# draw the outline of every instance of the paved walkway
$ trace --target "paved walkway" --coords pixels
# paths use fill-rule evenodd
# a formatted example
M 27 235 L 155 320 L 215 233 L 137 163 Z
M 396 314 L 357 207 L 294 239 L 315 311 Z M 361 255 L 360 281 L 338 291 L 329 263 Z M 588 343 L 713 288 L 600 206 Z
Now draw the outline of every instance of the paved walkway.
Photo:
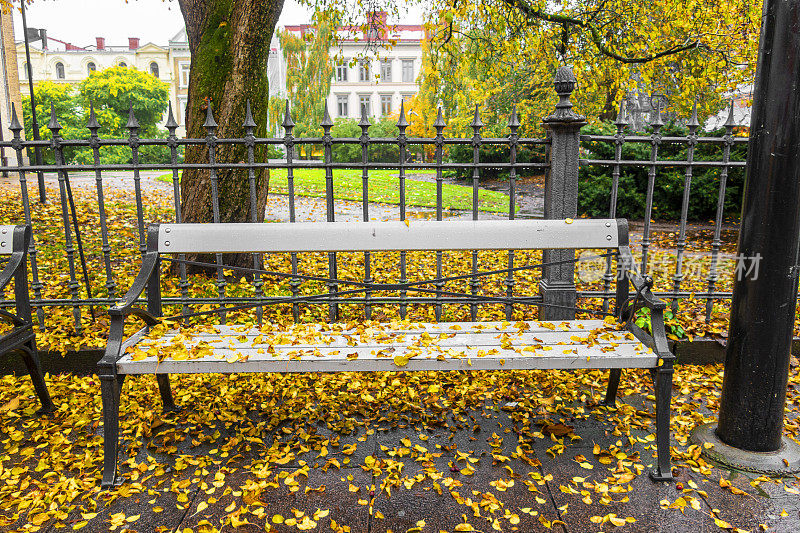
M 187 454 L 189 469 L 152 477 L 131 495 L 100 507 L 98 515 L 81 531 L 106 532 L 111 515 L 138 516 L 128 531 L 232 531 L 229 515 L 244 508 L 238 519 L 250 521 L 234 531 L 269 531 L 268 524 L 281 532 L 297 531 L 296 525 L 278 524 L 271 518 L 277 514 L 285 519 L 307 516 L 319 523 L 313 531 L 387 532 L 502 531 L 582 533 L 599 531 L 695 533 L 732 530 L 719 525 L 727 523 L 743 531 L 800 532 L 800 497 L 769 481 L 751 486 L 754 476 L 715 469 L 704 475 L 686 466 L 676 468 L 678 483 L 653 483 L 645 472 L 624 483 L 609 481 L 636 470 L 638 455 L 646 466 L 653 461 L 648 429 L 631 429 L 632 440 L 612 434 L 613 425 L 592 416 L 562 419 L 581 439 L 534 437 L 524 429 L 528 415 L 512 405 L 486 404 L 485 408 L 454 418 L 444 410 L 442 424 L 432 427 L 413 422 L 407 425 L 373 424 L 384 429 L 361 430 L 338 437 L 322 422 L 305 424 L 303 431 L 263 430 L 273 414 L 244 408 L 242 426 L 220 425 L 223 441 L 248 427 L 260 427 L 225 459 L 216 450 L 210 461 L 195 462 L 219 447 L 218 441 L 190 445 L 196 427 L 185 423 L 161 427 L 179 435 L 172 454 L 160 453 L 162 437 L 156 436 L 136 461 L 142 462 L 148 453 L 159 462 L 175 464 L 175 454 Z M 285 443 L 287 452 L 306 442 L 308 453 L 293 454 L 281 467 L 269 462 L 261 473 L 258 466 L 274 442 Z M 644 409 L 652 412 L 652 403 L 639 394 L 627 397 L 609 417 Z M 720 486 L 721 477 L 746 494 L 736 494 Z M 380 486 L 393 478 L 397 481 L 389 496 Z M 319 443 L 337 439 L 322 458 Z M 564 451 L 554 455 L 556 441 L 563 439 Z M 412 450 L 405 457 L 395 454 L 402 445 Z M 800 486 L 788 480 L 786 486 L 796 491 Z M 618 458 L 608 455 L 608 450 L 617 450 Z M 203 410 L 204 406 L 189 406 L 189 410 Z M 466 521 L 476 529 L 458 526 Z M 334 529 L 332 523 L 350 529 Z
M 297 196 L 295 200 L 296 221 L 324 221 L 326 217 L 326 204 L 324 198 Z M 521 218 L 533 216 L 541 216 L 543 212 L 543 197 L 536 186 L 525 188 L 516 196 L 521 209 L 517 216 Z M 270 194 L 266 208 L 266 220 L 275 221 L 290 221 L 288 196 L 279 194 Z M 134 191 L 133 172 L 108 173 L 103 174 L 103 187 L 106 192 Z M 140 182 L 143 192 L 162 193 L 171 196 L 173 189 L 171 184 L 155 179 L 166 173 L 162 171 L 141 171 Z M 340 221 L 359 221 L 364 219 L 360 202 L 342 200 L 335 200 L 335 220 Z M 383 220 L 399 219 L 399 206 L 394 204 L 369 203 L 370 219 Z M 93 173 L 70 173 L 70 181 L 73 189 L 86 189 L 95 191 L 96 181 Z M 408 218 L 436 219 L 435 209 L 412 206 L 408 206 L 406 210 Z M 444 219 L 472 219 L 472 212 L 468 210 L 444 211 Z M 29 193 L 32 199 L 36 197 L 37 192 L 35 175 L 29 175 L 28 180 Z M 479 219 L 506 219 L 507 215 L 479 212 Z M 45 180 L 48 186 L 57 187 L 58 180 L 56 174 L 45 174 Z M 0 179 L 0 183 L 16 184 L 18 179 L 15 175 Z M 421 175 L 414 179 L 422 179 Z

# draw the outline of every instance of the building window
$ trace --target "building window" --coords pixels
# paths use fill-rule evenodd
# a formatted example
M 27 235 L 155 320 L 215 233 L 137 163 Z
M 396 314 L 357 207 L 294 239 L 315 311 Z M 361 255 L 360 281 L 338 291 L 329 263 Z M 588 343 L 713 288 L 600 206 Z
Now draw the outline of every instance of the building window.
M 23 79 L 27 80 L 28 78 L 28 63 L 23 63 Z
M 359 95 L 360 111 L 363 116 L 370 116 L 370 95 Z
M 189 86 L 190 63 L 186 62 L 183 62 L 179 64 L 180 79 L 179 77 L 179 85 L 181 88 L 185 88 Z
M 336 66 L 336 82 L 348 82 L 348 67 L 346 63 L 341 63 Z
M 391 60 L 386 60 L 381 62 L 381 81 L 386 82 L 392 82 L 392 64 Z
M 336 95 L 337 105 L 338 117 L 348 117 L 348 99 L 349 101 L 348 95 Z
M 361 60 L 359 63 L 359 81 L 364 82 L 369 81 L 370 71 L 370 66 L 369 61 Z
M 392 95 L 380 95 L 381 115 L 383 116 L 389 116 L 392 112 Z
M 91 62 L 87 63 L 87 75 L 91 75 L 92 73 L 96 71 L 96 65 L 94 62 Z
M 414 83 L 414 60 L 402 60 L 402 81 L 405 83 Z
M 55 65 L 55 69 L 56 79 L 65 79 L 65 68 L 63 63 L 59 62 L 58 61 Z
M 152 61 L 149 66 L 150 72 L 154 77 L 159 78 L 159 67 L 157 63 L 158 62 Z
M 127 67 L 127 63 L 125 61 L 121 61 L 118 66 L 123 68 Z
M 177 120 L 180 125 L 184 125 L 186 122 L 187 97 L 183 96 L 178 97 L 178 115 Z

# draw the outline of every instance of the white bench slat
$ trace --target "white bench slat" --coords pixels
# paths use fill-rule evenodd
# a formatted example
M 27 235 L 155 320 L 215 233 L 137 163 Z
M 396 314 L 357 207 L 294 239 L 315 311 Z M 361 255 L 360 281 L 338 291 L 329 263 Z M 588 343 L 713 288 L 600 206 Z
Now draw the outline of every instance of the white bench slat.
M 554 321 L 550 322 L 532 320 L 528 321 L 442 322 L 437 323 L 425 322 L 412 322 L 378 323 L 379 329 L 418 334 L 424 331 L 430 334 L 449 333 L 468 334 L 493 333 L 502 333 L 515 334 L 519 331 L 515 324 L 522 322 L 527 325 L 526 331 L 530 332 L 565 331 L 579 332 L 597 329 L 605 325 L 604 320 L 589 319 L 585 320 Z M 214 332 L 199 332 L 192 334 L 198 336 L 241 335 L 256 336 L 265 332 L 259 329 L 244 325 L 231 325 L 213 324 Z M 326 330 L 321 333 L 330 335 L 354 334 L 358 329 L 348 329 L 344 323 L 326 324 Z M 322 326 L 316 323 L 310 324 L 299 324 L 299 326 L 319 330 Z
M 180 342 L 189 350 L 203 340 L 211 346 L 211 355 L 198 359 L 180 361 L 168 358 L 159 363 L 154 357 L 134 361 L 131 354 L 126 354 L 118 361 L 118 371 L 127 374 L 174 373 L 295 372 L 453 370 L 588 368 L 650 368 L 656 366 L 658 357 L 627 332 L 603 331 L 610 338 L 604 339 L 598 336 L 598 345 L 588 346 L 571 337 L 586 338 L 594 329 L 603 325 L 602 321 L 571 321 L 568 330 L 543 330 L 519 332 L 511 329 L 478 332 L 470 328 L 477 323 L 465 323 L 462 330 L 439 330 L 455 336 L 436 340 L 427 348 L 417 345 L 423 331 L 403 329 L 379 331 L 385 335 L 398 334 L 404 337 L 387 343 L 370 340 L 351 347 L 339 332 L 322 332 L 322 337 L 333 342 L 314 344 L 273 344 L 271 353 L 267 343 L 252 344 L 256 335 L 261 334 L 257 329 L 238 326 L 214 326 L 225 337 L 219 338 L 212 333 L 196 334 Z M 157 339 L 144 341 L 140 348 L 166 346 L 174 339 L 177 332 L 173 331 Z M 406 366 L 395 366 L 394 357 L 413 355 Z M 515 351 L 531 345 L 541 345 L 549 348 L 533 352 Z M 499 337 L 507 332 L 511 345 L 509 349 L 502 348 Z M 248 361 L 226 362 L 230 356 L 248 356 Z M 357 359 L 347 359 L 348 354 L 358 354 Z M 425 329 L 438 325 L 428 323 Z M 437 359 L 441 354 L 445 360 Z
M 572 337 L 586 339 L 591 331 L 545 331 L 532 333 L 508 334 L 508 341 L 516 348 L 537 344 L 547 345 L 576 344 Z M 205 342 L 216 348 L 252 349 L 265 348 L 271 345 L 265 342 L 253 343 L 257 336 L 251 335 L 226 336 L 222 337 L 211 335 L 198 335 L 189 340 L 182 340 L 182 344 L 189 348 L 196 346 L 200 341 Z M 455 332 L 449 332 L 455 336 L 439 339 L 433 335 L 435 346 L 443 348 L 466 345 L 470 346 L 491 347 L 500 346 L 502 332 L 459 334 Z M 363 341 L 353 334 L 351 337 L 358 347 L 369 347 L 377 349 L 384 349 L 391 346 L 397 347 L 404 346 L 419 345 L 421 338 L 420 333 L 392 332 L 382 332 L 388 338 L 381 340 L 374 338 Z M 304 349 L 320 346 L 344 349 L 352 348 L 343 333 L 338 335 L 322 335 L 320 341 L 310 343 L 301 339 L 299 343 L 276 343 L 271 346 Z M 639 343 L 630 332 L 609 332 L 597 337 L 597 342 L 601 344 L 618 344 Z M 178 332 L 170 332 L 151 344 L 149 340 L 142 342 L 142 346 L 148 345 L 164 346 L 170 344 Z M 242 336 L 247 337 L 242 342 L 236 338 Z
M 159 226 L 158 248 L 160 253 L 199 253 L 378 251 L 405 250 L 484 250 L 584 248 L 615 248 L 619 246 L 617 222 L 613 219 L 580 219 L 573 220 L 411 221 L 407 226 L 404 222 L 288 223 L 163 224 Z
M 410 359 L 405 366 L 397 366 L 394 362 L 394 356 L 409 354 L 406 349 L 400 348 L 379 358 L 374 347 L 356 347 L 346 350 L 327 348 L 318 349 L 320 356 L 304 355 L 290 359 L 289 352 L 298 351 L 287 348 L 276 349 L 277 355 L 265 353 L 260 355 L 253 350 L 243 351 L 224 349 L 214 350 L 214 355 L 200 359 L 181 361 L 166 359 L 160 363 L 152 358 L 133 362 L 128 353 L 117 362 L 119 372 L 127 374 L 178 373 L 302 372 L 381 371 L 476 370 L 591 369 L 624 368 L 651 368 L 656 366 L 658 357 L 640 344 L 629 343 L 620 345 L 610 352 L 604 352 L 597 346 L 575 345 L 571 346 L 559 345 L 550 351 L 537 354 L 521 355 L 513 351 L 498 348 L 498 353 L 478 356 L 479 348 L 453 347 L 454 351 L 464 354 L 460 357 L 446 356 L 441 361 L 435 357 L 439 354 L 418 355 Z M 247 361 L 229 363 L 224 359 L 235 354 L 250 355 Z M 347 353 L 358 353 L 357 359 L 347 359 Z M 562 353 L 568 349 L 577 350 L 577 353 Z

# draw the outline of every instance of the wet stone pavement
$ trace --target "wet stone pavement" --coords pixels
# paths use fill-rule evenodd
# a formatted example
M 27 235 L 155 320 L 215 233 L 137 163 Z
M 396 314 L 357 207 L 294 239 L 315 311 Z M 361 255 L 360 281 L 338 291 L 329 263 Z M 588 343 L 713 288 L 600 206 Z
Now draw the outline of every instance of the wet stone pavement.
M 645 473 L 611 491 L 607 500 L 593 489 L 624 463 L 599 464 L 592 448 L 617 449 L 628 457 L 640 456 L 643 465 L 652 465 L 654 451 L 647 428 L 631 430 L 631 438 L 611 434 L 614 425 L 595 417 L 562 419 L 581 438 L 565 437 L 563 453 L 553 454 L 553 438 L 529 438 L 517 431 L 521 416 L 539 416 L 518 411 L 513 402 L 504 405 L 486 404 L 483 410 L 454 416 L 447 413 L 447 425 L 394 424 L 392 428 L 360 430 L 338 436 L 321 424 L 306 423 L 310 443 L 317 437 L 331 439 L 330 451 L 323 458 L 316 448 L 289 458 L 285 464 L 262 466 L 265 449 L 275 441 L 288 443 L 292 439 L 281 427 L 253 435 L 223 454 L 218 444 L 188 445 L 191 438 L 171 443 L 178 449 L 169 453 L 159 452 L 159 431 L 134 459 L 140 464 L 150 455 L 155 461 L 178 466 L 148 480 L 143 489 L 97 509 L 98 515 L 80 531 L 107 532 L 111 517 L 118 513 L 139 518 L 119 530 L 193 532 L 217 530 L 250 532 L 311 530 L 364 532 L 545 531 L 575 532 L 616 531 L 685 533 L 726 531 L 713 518 L 711 513 L 743 531 L 759 531 L 762 523 L 770 531 L 786 533 L 800 532 L 800 498 L 771 483 L 761 483 L 756 490 L 748 483 L 754 476 L 717 469 L 704 476 L 685 467 L 675 468 L 677 483 L 653 483 Z M 639 394 L 620 399 L 619 412 L 631 407 L 652 411 L 652 403 Z M 751 495 L 736 495 L 718 485 L 721 476 Z M 269 418 L 271 414 L 250 410 L 245 415 L 253 422 Z M 636 517 L 619 525 L 598 520 L 612 513 L 620 520 Z M 691 494 L 683 508 L 665 508 L 686 494 Z M 237 427 L 218 427 L 223 439 L 236 433 Z M 166 422 L 164 426 L 174 426 L 180 435 L 181 423 Z M 65 523 L 80 521 L 79 512 Z M 231 513 L 238 516 L 232 528 Z M 411 452 L 397 453 L 404 446 Z

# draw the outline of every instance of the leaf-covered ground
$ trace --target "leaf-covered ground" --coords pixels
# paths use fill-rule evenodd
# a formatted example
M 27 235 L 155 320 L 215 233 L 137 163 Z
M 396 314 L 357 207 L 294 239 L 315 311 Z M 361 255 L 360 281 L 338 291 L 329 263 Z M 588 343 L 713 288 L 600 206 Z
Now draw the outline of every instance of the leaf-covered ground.
M 41 418 L 31 417 L 38 406 L 28 378 L 5 376 L 0 384 L 0 502 L 0 526 L 6 531 L 229 531 L 238 526 L 243 531 L 498 531 L 643 531 L 671 524 L 675 531 L 705 530 L 793 531 L 800 521 L 800 485 L 796 479 L 750 478 L 710 467 L 688 441 L 689 430 L 714 418 L 721 382 L 720 366 L 679 366 L 675 376 L 672 458 L 679 474 L 677 484 L 652 484 L 645 473 L 654 460 L 652 388 L 645 372 L 625 373 L 617 408 L 600 407 L 606 374 L 595 371 L 361 373 L 173 376 L 173 389 L 181 411 L 164 415 L 153 376 L 129 377 L 123 388 L 121 472 L 129 481 L 108 493 L 99 491 L 103 431 L 98 378 L 64 375 L 47 378 L 58 412 Z M 786 435 L 799 437 L 800 379 L 797 365 L 792 368 Z
M 800 485 L 793 477 L 780 481 L 734 475 L 707 465 L 687 439 L 692 428 L 714 419 L 721 385 L 720 366 L 681 366 L 676 370 L 672 416 L 673 459 L 678 471 L 678 484 L 651 484 L 645 470 L 654 461 L 652 389 L 646 372 L 625 372 L 617 408 L 599 407 L 606 375 L 598 371 L 402 373 L 302 375 L 173 376 L 173 389 L 183 411 L 163 415 L 155 381 L 151 376 L 128 378 L 122 392 L 122 472 L 130 481 L 106 494 L 99 490 L 103 430 L 98 378 L 94 376 L 47 376 L 58 412 L 41 418 L 31 416 L 38 406 L 27 376 L 0 378 L 0 529 L 11 531 L 223 531 L 306 530 L 329 531 L 648 531 L 667 525 L 675 531 L 751 530 L 798 531 L 800 520 Z M 108 191 L 106 204 L 117 297 L 129 286 L 139 264 L 136 212 L 129 191 Z M 70 296 L 59 202 L 33 208 L 45 299 Z M 107 319 L 98 308 L 95 323 L 83 308 L 83 331 L 76 335 L 71 308 L 47 308 L 46 331 L 38 335 L 39 344 L 65 351 L 82 346 L 105 346 Z M 108 295 L 94 191 L 75 190 L 95 294 Z M 704 322 L 704 301 L 684 300 L 671 324 L 673 333 L 722 335 L 728 322 L 726 305 L 716 303 L 709 323 Z M 796 364 L 791 370 L 785 434 L 796 439 L 799 434 L 800 378 Z M 144 220 L 172 220 L 171 199 L 163 193 L 146 193 Z M 1 224 L 24 220 L 16 186 L 2 188 Z M 658 230 L 653 249 L 662 265 L 674 264 L 674 227 Z M 377 281 L 397 279 L 397 254 L 375 258 Z M 429 256 L 409 254 L 409 279 L 422 279 L 432 274 Z M 362 256 L 341 254 L 340 274 L 359 280 L 363 275 Z M 459 273 L 468 269 L 470 254 L 445 254 L 446 271 Z M 690 250 L 709 250 L 711 236 L 705 228 L 692 228 Z M 193 295 L 215 295 L 214 280 L 196 275 L 191 279 Z M 535 292 L 539 273 L 516 275 L 518 293 Z M 325 273 L 325 256 L 302 257 L 302 272 Z M 703 291 L 709 262 L 698 260 L 699 275 L 683 284 L 691 290 Z M 302 307 L 304 321 L 322 320 L 328 312 L 323 305 Z M 266 320 L 283 324 L 291 318 L 290 307 L 266 311 Z M 481 268 L 495 268 L 505 254 L 480 253 Z M 252 294 L 252 285 L 229 278 L 230 294 Z M 446 320 L 467 319 L 466 306 L 446 306 Z M 502 306 L 481 306 L 481 319 L 502 319 Z M 500 294 L 505 288 L 500 276 L 483 285 L 483 292 Z M 288 284 L 267 279 L 268 294 L 288 294 Z M 361 309 L 343 305 L 343 320 L 361 320 Z M 375 318 L 386 320 L 398 316 L 396 307 L 375 309 Z M 410 318 L 431 319 L 432 308 L 411 307 Z M 178 294 L 177 278 L 167 276 L 165 295 Z M 730 261 L 716 288 L 729 291 Z M 267 267 L 286 269 L 287 256 L 274 256 Z M 670 274 L 657 275 L 657 288 L 671 288 Z M 514 320 L 535 318 L 534 310 L 517 309 Z M 537 262 L 539 253 L 520 254 L 520 261 Z M 726 236 L 723 253 L 733 252 L 731 234 Z M 253 321 L 252 313 L 231 317 L 238 322 Z M 582 306 L 599 308 L 601 302 L 584 301 Z M 309 285 L 303 289 L 313 293 L 325 287 Z M 599 288 L 600 281 L 579 286 Z

